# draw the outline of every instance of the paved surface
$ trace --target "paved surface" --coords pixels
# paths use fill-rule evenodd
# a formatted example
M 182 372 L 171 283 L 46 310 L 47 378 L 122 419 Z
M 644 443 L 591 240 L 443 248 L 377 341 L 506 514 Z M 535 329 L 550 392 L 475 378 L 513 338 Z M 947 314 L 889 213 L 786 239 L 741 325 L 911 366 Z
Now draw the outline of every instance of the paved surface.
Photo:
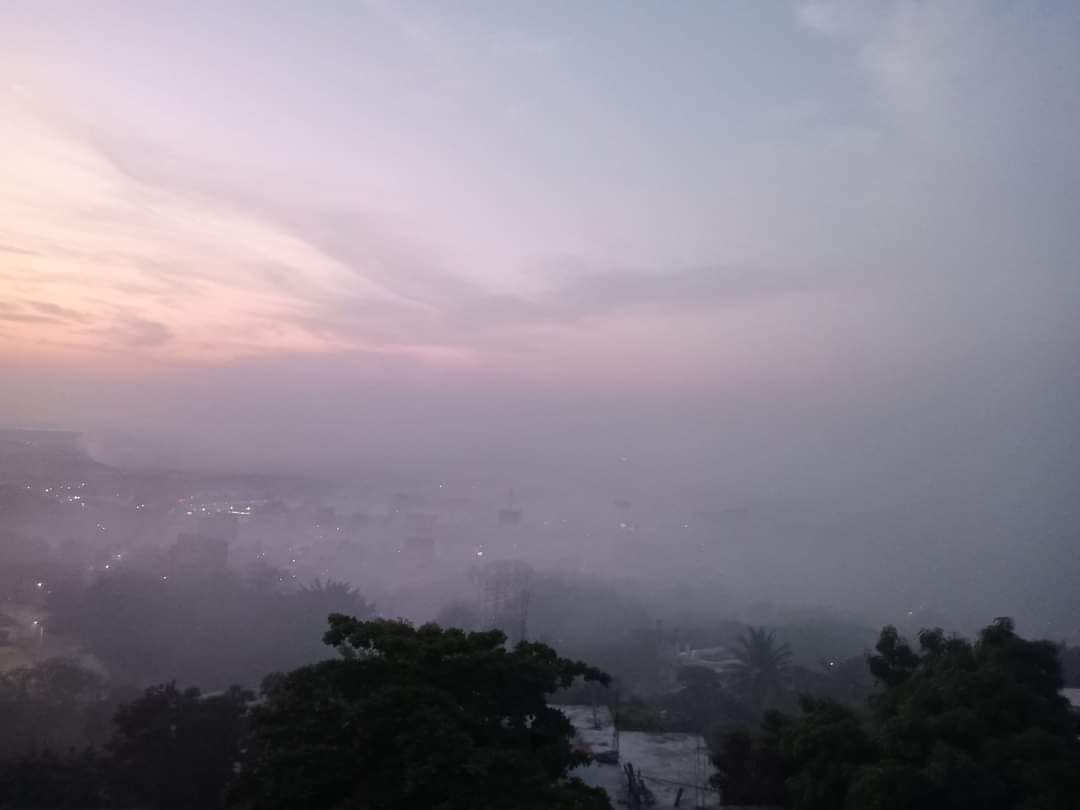
M 707 749 L 701 735 L 680 733 L 659 734 L 623 731 L 619 738 L 620 763 L 616 765 L 593 763 L 574 772 L 587 784 L 605 789 L 614 803 L 626 803 L 626 777 L 622 767 L 629 762 L 640 772 L 646 784 L 656 797 L 656 808 L 672 808 L 680 786 L 684 788 L 679 808 L 719 807 L 718 794 L 701 789 L 715 771 L 709 762 Z M 595 727 L 592 706 L 559 706 L 575 726 L 579 744 L 594 755 L 611 749 L 613 727 L 610 713 L 603 706 L 598 709 L 599 728 Z

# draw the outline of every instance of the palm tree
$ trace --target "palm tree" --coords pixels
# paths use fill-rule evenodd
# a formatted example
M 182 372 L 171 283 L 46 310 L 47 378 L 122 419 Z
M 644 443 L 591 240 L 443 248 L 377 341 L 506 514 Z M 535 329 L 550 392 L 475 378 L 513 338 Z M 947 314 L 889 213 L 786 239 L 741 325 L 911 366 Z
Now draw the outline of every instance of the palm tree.
M 321 623 L 331 613 L 341 613 L 362 619 L 371 618 L 374 614 L 374 606 L 360 594 L 358 590 L 352 587 L 347 583 L 328 578 L 325 582 L 317 577 L 310 585 L 301 587 L 296 594 L 296 598 L 300 605 L 310 613 L 318 616 Z
M 336 653 L 321 640 L 328 628 L 328 616 L 337 613 L 360 619 L 372 618 L 375 614 L 375 606 L 347 583 L 331 579 L 316 579 L 310 584 L 299 588 L 278 605 L 282 611 L 276 632 L 277 644 L 283 661 L 294 667 L 324 659 Z M 279 664 L 278 669 L 286 668 Z
M 776 695 L 786 687 L 789 679 L 789 661 L 792 651 L 787 643 L 777 644 L 773 632 L 762 628 L 749 627 L 746 633 L 738 637 L 736 687 L 758 712 L 770 707 Z

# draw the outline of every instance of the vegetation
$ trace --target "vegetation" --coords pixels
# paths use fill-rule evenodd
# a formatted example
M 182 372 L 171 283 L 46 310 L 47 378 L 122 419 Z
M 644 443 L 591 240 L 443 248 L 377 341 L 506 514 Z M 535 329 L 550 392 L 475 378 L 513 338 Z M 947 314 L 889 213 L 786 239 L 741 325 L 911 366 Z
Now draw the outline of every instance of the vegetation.
M 179 690 L 172 684 L 152 688 L 116 713 L 112 738 L 100 749 L 69 750 L 61 755 L 48 750 L 0 761 L 0 807 L 37 808 L 159 808 L 173 810 L 214 810 L 225 806 L 226 790 L 235 777 L 235 768 L 242 761 L 248 708 L 253 695 L 237 688 L 215 696 L 203 696 L 198 689 Z
M 173 669 L 207 677 L 213 685 L 256 668 L 279 673 L 264 678 L 261 699 L 238 687 L 211 694 L 166 683 L 132 695 L 74 659 L 52 659 L 0 675 L 0 808 L 155 808 L 212 810 L 311 807 L 404 809 L 411 808 L 609 808 L 607 796 L 572 777 L 573 769 L 587 759 L 573 744 L 573 729 L 552 700 L 608 703 L 622 729 L 707 732 L 725 802 L 805 809 L 926 807 L 1053 810 L 1080 806 L 1080 727 L 1060 691 L 1075 659 L 1075 648 L 1019 638 L 1010 620 L 997 620 L 972 641 L 925 629 L 913 647 L 891 626 L 881 631 L 873 654 L 834 659 L 824 654 L 835 644 L 820 627 L 807 644 L 778 630 L 719 623 L 698 633 L 722 653 L 678 669 L 675 654 L 686 647 L 689 631 L 656 626 L 630 631 L 580 657 L 610 666 L 622 677 L 616 686 L 602 670 L 559 655 L 548 644 L 524 641 L 511 646 L 502 630 L 475 631 L 370 619 L 375 609 L 347 584 L 318 581 L 297 590 L 268 569 L 246 579 L 227 575 L 209 583 L 159 582 L 134 572 L 58 585 L 50 597 L 52 626 L 81 634 L 114 672 L 142 677 Z M 545 579 L 530 578 L 529 611 L 512 615 L 516 630 L 543 628 L 561 636 Z M 478 628 L 485 621 L 471 605 L 448 607 L 442 618 Z M 795 644 L 803 661 L 822 656 L 818 668 L 793 664 Z M 318 644 L 320 616 L 332 611 L 329 630 Z M 735 649 L 734 666 L 722 649 Z M 646 687 L 636 697 L 629 683 Z
M 868 666 L 883 688 L 862 714 L 833 700 L 804 698 L 797 719 L 769 713 L 758 737 L 739 730 L 720 736 L 714 743 L 714 761 L 719 771 L 715 781 L 731 802 L 768 803 L 804 810 L 823 808 L 1000 808 L 1074 808 L 1080 805 L 1080 729 L 1060 691 L 1063 685 L 1057 647 L 1050 642 L 1025 640 L 1016 635 L 1011 620 L 1001 618 L 983 630 L 975 643 L 935 630 L 922 631 L 916 651 L 891 626 L 884 629 Z
M 431 624 L 416 628 L 402 621 L 366 621 L 334 614 L 325 640 L 339 652 L 337 657 L 265 679 L 262 704 L 253 704 L 254 694 L 235 687 L 215 696 L 169 684 L 152 688 L 116 713 L 112 738 L 98 749 L 30 752 L 0 760 L 0 807 L 49 808 L 78 807 L 213 810 L 217 808 L 412 808 L 416 807 L 599 810 L 610 807 L 605 794 L 568 775 L 588 758 L 573 746 L 573 729 L 566 717 L 547 703 L 551 694 L 577 680 L 604 685 L 609 677 L 584 663 L 561 658 L 545 644 L 523 642 L 510 649 L 501 631 L 468 633 Z M 64 694 L 95 688 L 96 680 L 59 663 L 34 677 L 20 672 L 17 682 L 45 683 L 48 676 L 64 686 Z
M 236 687 L 218 695 L 203 696 L 198 689 L 179 689 L 171 683 L 149 689 L 140 699 L 120 709 L 115 718 L 116 731 L 108 746 L 111 798 L 119 807 L 190 808 L 215 808 L 224 806 L 227 790 L 235 777 L 235 769 L 242 759 L 246 745 L 248 709 L 254 694 Z
M 0 757 L 18 757 L 46 750 L 63 751 L 101 744 L 108 740 L 112 715 L 121 704 L 133 696 L 129 690 L 108 688 L 100 674 L 69 658 L 52 658 L 35 665 L 19 667 L 0 675 Z
M 739 665 L 736 675 L 736 688 L 756 712 L 773 707 L 788 683 L 791 649 L 787 643 L 777 644 L 774 633 L 763 628 L 750 627 L 738 640 L 737 656 Z
M 298 589 L 286 588 L 272 573 L 246 579 L 227 571 L 209 578 L 168 578 L 136 570 L 118 570 L 87 583 L 55 588 L 49 600 L 51 632 L 81 639 L 120 682 L 147 684 L 175 680 L 220 690 L 236 683 L 256 684 L 266 672 L 287 670 L 323 658 L 331 652 L 319 641 L 328 614 L 336 611 L 364 618 L 374 615 L 374 607 L 349 586 L 330 580 Z
M 580 678 L 605 683 L 608 676 L 582 663 L 563 659 L 544 644 L 522 642 L 507 650 L 502 631 L 468 633 L 431 624 L 417 628 L 399 621 L 362 621 L 335 614 L 325 640 L 342 651 L 341 658 L 312 665 L 266 681 L 264 704 L 253 709 L 251 758 L 235 793 L 239 806 L 257 808 L 329 807 L 341 808 L 536 808 L 608 808 L 606 795 L 567 775 L 587 758 L 572 746 L 573 729 L 563 714 L 547 705 L 548 695 Z

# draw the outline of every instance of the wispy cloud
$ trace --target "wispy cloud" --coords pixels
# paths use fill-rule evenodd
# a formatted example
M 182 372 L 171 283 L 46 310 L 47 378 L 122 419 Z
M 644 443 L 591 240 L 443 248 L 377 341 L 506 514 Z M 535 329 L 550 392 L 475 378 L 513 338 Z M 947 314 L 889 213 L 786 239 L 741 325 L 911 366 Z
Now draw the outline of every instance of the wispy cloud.
M 366 209 L 310 204 L 284 187 L 272 203 L 196 167 L 185 171 L 181 157 L 119 140 L 25 106 L 11 145 L 22 152 L 24 171 L 9 166 L 0 204 L 9 216 L 3 244 L 14 259 L 8 266 L 9 287 L 30 305 L 6 313 L 7 320 L 48 326 L 50 339 L 69 329 L 68 342 L 100 349 L 165 351 L 182 356 L 291 351 L 338 352 L 357 350 L 451 357 L 481 356 L 486 348 L 478 333 L 501 333 L 512 346 L 515 326 L 542 324 L 565 326 L 629 311 L 743 306 L 815 287 L 813 279 L 773 271 L 716 267 L 643 269 L 563 266 L 507 275 L 529 279 L 528 289 L 488 285 L 453 270 L 452 252 L 422 236 L 423 225 Z M 25 335 L 40 343 L 45 336 L 40 328 Z
M 5 302 L 0 302 L 0 321 L 4 321 L 16 323 L 42 323 L 53 322 L 57 320 L 54 316 L 33 311 L 13 303 Z
M 136 317 L 120 321 L 111 329 L 112 333 L 121 344 L 133 348 L 155 347 L 163 345 L 173 340 L 173 335 L 170 329 L 162 323 L 141 318 Z
M 226 353 L 232 345 L 319 349 L 319 344 L 295 324 L 297 319 L 339 300 L 394 300 L 398 296 L 269 220 L 222 200 L 155 183 L 121 170 L 101 150 L 26 110 L 15 127 L 6 132 L 14 159 L 5 163 L 0 205 L 5 215 L 6 290 L 13 296 L 39 301 L 29 311 L 56 322 L 86 320 L 86 312 L 103 321 L 121 318 L 121 328 L 78 333 L 94 342 L 115 341 L 119 348 L 172 346 L 181 353 L 205 335 L 213 333 Z M 30 312 L 7 313 L 28 320 Z
M 221 362 L 241 356 L 415 356 L 425 362 L 484 363 L 495 357 L 538 366 L 617 354 L 623 337 L 649 322 L 657 357 L 677 344 L 696 358 L 685 323 L 708 321 L 712 330 L 754 316 L 761 344 L 782 328 L 803 336 L 851 302 L 847 290 L 887 292 L 895 333 L 960 290 L 977 297 L 993 290 L 1010 305 L 1011 270 L 1001 257 L 1036 253 L 1023 236 L 1050 220 L 1033 212 L 1068 210 L 1015 203 L 1015 193 L 1042 194 L 1076 165 L 1068 157 L 1080 117 L 1064 102 L 1077 60 L 1065 58 L 1067 37 L 985 14 L 978 4 L 815 2 L 798 6 L 796 33 L 848 66 L 852 99 L 800 87 L 763 100 L 755 115 L 769 122 L 769 137 L 709 139 L 715 125 L 689 110 L 700 87 L 666 66 L 638 99 L 611 93 L 589 40 L 560 28 L 569 60 L 559 78 L 577 71 L 598 83 L 562 96 L 542 69 L 521 85 L 496 73 L 551 56 L 539 35 L 502 17 L 463 21 L 438 11 L 377 5 L 362 11 L 364 32 L 380 19 L 394 47 L 372 58 L 388 76 L 409 75 L 402 97 L 379 95 L 393 142 L 412 140 L 400 161 L 430 149 L 435 157 L 406 182 L 397 164 L 380 174 L 380 161 L 395 151 L 355 137 L 369 118 L 364 107 L 320 129 L 354 93 L 327 80 L 337 72 L 298 74 L 297 83 L 328 93 L 322 107 L 303 108 L 310 128 L 246 160 L 227 136 L 235 120 L 191 143 L 159 137 L 173 119 L 157 109 L 146 128 L 104 115 L 79 116 L 68 99 L 19 93 L 5 99 L 0 172 L 0 249 L 6 346 L 79 346 L 114 355 Z M 533 104 L 528 88 L 544 91 L 542 114 L 490 132 L 491 111 L 507 101 Z M 444 80 L 465 83 L 477 102 L 457 119 L 431 98 Z M 617 161 L 581 161 L 577 143 L 611 143 L 622 129 L 628 136 Z M 687 99 L 671 98 L 671 120 L 643 121 L 641 103 L 681 88 Z M 289 121 L 297 98 L 261 96 L 252 88 L 252 105 L 266 104 Z M 559 352 L 576 341 L 582 349 L 569 358 Z M 642 122 L 640 138 L 624 124 Z
M 31 308 L 39 312 L 60 320 L 82 322 L 87 320 L 88 316 L 81 312 L 49 302 L 33 301 L 27 302 Z

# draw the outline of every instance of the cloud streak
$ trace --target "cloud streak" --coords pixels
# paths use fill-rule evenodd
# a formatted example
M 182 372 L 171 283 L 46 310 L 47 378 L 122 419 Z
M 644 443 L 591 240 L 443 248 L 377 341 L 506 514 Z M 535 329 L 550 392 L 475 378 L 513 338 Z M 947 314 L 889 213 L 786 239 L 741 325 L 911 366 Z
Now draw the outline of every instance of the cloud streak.
M 49 166 L 44 175 L 15 169 L 0 202 L 15 224 L 5 236 L 8 286 L 28 302 L 28 307 L 5 312 L 6 321 L 48 326 L 49 341 L 101 350 L 166 352 L 177 357 L 225 357 L 264 352 L 388 352 L 434 359 L 481 359 L 496 334 L 504 337 L 499 353 L 515 345 L 515 329 L 540 325 L 572 330 L 584 322 L 635 311 L 698 311 L 751 306 L 773 298 L 808 292 L 821 286 L 810 276 L 759 269 L 715 267 L 637 269 L 547 262 L 540 272 L 520 272 L 525 288 L 492 286 L 454 271 L 452 254 L 418 235 L 419 224 L 360 208 L 288 205 L 295 189 L 276 189 L 271 204 L 207 179 L 190 184 L 201 172 L 176 172 L 183 158 L 156 153 L 167 169 L 157 170 L 152 152 L 131 148 L 138 160 L 119 160 L 113 140 L 25 105 L 13 146 L 22 150 L 23 165 Z M 26 329 L 25 339 L 45 346 L 43 330 Z
M 829 99 L 829 83 L 743 103 L 750 138 L 737 139 L 682 103 L 701 90 L 670 64 L 640 87 L 644 98 L 671 100 L 670 118 L 641 116 L 641 101 L 600 86 L 607 74 L 584 41 L 550 27 L 403 14 L 376 5 L 373 22 L 409 45 L 408 53 L 370 55 L 403 83 L 399 99 L 341 73 L 338 60 L 312 75 L 293 52 L 297 86 L 320 88 L 347 107 L 373 93 L 382 105 L 377 116 L 336 121 L 333 104 L 317 115 L 293 86 L 279 98 L 244 84 L 254 109 L 288 113 L 250 139 L 250 157 L 214 128 L 168 139 L 175 119 L 166 92 L 139 106 L 107 82 L 101 86 L 137 111 L 134 123 L 56 94 L 14 93 L 5 98 L 0 175 L 0 251 L 5 353 L 85 350 L 122 359 L 143 356 L 193 364 L 226 364 L 255 356 L 296 356 L 413 358 L 425 365 L 550 375 L 574 367 L 577 381 L 619 365 L 632 344 L 642 368 L 657 376 L 677 367 L 684 380 L 723 379 L 704 334 L 738 366 L 801 374 L 783 359 L 810 348 L 828 358 L 860 328 L 868 355 L 910 358 L 946 340 L 988 345 L 1011 334 L 1047 299 L 1062 309 L 1039 326 L 1065 331 L 1062 258 L 1076 249 L 1054 223 L 1071 205 L 1054 205 L 1055 183 L 1077 171 L 1067 146 L 1078 133 L 1074 105 L 1051 109 L 1078 68 L 1049 24 L 986 14 L 978 4 L 873 4 L 817 1 L 797 7 L 793 28 L 801 46 L 823 49 L 847 70 L 861 98 Z M 429 91 L 433 63 L 469 86 L 461 97 L 478 105 L 457 122 Z M 267 71 L 266 86 L 284 78 L 254 40 L 243 47 Z M 594 92 L 553 72 L 572 64 L 598 83 Z M 493 113 L 509 99 L 521 107 L 512 126 Z M 972 305 L 962 318 L 950 317 L 947 303 L 962 294 Z M 576 140 L 608 144 L 583 164 Z M 436 156 L 418 167 L 419 182 L 406 169 L 425 150 Z M 350 149 L 343 149 L 323 119 L 338 122 Z M 366 132 L 387 126 L 393 148 Z M 234 123 L 243 117 L 192 96 Z M 523 85 L 499 85 L 499 65 Z M 1026 86 L 1047 87 L 1042 103 Z M 293 113 L 309 125 L 290 132 Z

